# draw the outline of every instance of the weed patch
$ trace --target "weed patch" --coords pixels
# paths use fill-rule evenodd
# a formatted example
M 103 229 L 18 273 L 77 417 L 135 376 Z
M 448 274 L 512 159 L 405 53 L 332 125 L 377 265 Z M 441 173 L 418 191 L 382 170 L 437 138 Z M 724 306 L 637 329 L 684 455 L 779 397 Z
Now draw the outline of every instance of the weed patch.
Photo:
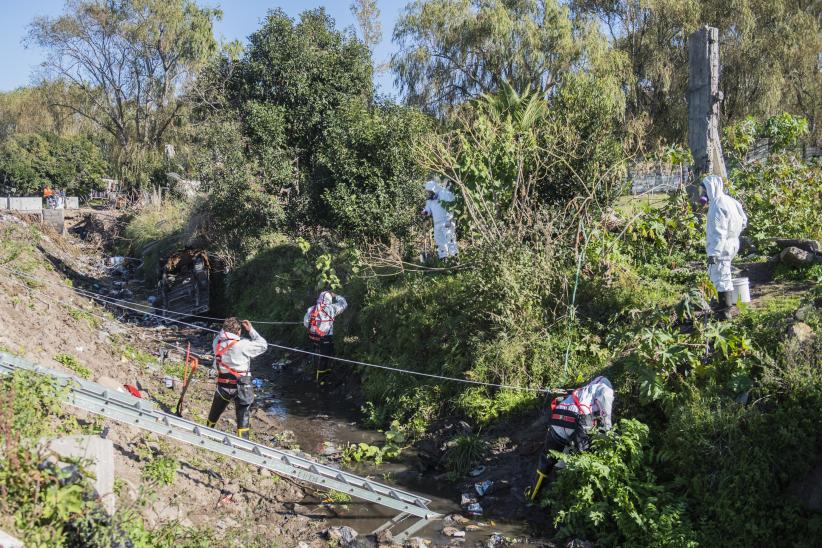
M 91 370 L 81 363 L 75 356 L 65 353 L 60 353 L 54 356 L 54 360 L 73 371 L 82 378 L 87 379 L 91 378 L 92 373 Z

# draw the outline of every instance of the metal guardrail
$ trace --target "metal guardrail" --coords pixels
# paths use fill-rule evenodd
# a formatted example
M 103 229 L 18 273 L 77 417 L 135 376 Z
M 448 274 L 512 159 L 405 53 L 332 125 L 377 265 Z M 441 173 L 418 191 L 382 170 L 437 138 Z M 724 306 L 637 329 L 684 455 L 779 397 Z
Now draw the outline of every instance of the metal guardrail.
M 400 543 L 427 524 L 443 516 L 428 509 L 430 499 L 358 476 L 295 454 L 289 451 L 276 449 L 257 443 L 160 411 L 152 403 L 80 378 L 58 372 L 4 352 L 0 352 L 0 373 L 23 369 L 54 377 L 61 385 L 71 387 L 68 403 L 81 409 L 173 439 L 270 470 L 275 473 L 305 481 L 327 489 L 332 489 L 362 500 L 398 511 L 398 515 L 373 532 L 391 528 L 413 516 L 419 519 L 393 537 Z

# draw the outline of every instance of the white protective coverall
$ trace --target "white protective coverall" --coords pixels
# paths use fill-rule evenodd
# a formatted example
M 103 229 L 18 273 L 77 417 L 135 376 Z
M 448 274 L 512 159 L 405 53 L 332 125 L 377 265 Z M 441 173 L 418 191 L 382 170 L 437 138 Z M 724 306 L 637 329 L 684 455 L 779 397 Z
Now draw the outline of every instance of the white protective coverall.
M 458 251 L 456 236 L 456 227 L 452 213 L 443 206 L 443 202 L 454 202 L 454 196 L 452 192 L 440 185 L 432 179 L 425 184 L 425 190 L 434 193 L 434 198 L 426 201 L 426 205 L 423 211 L 432 217 L 434 228 L 434 237 L 437 247 L 438 258 L 442 259 L 457 255 Z
M 586 385 L 579 388 L 564 398 L 557 406 L 582 415 L 592 415 L 599 418 L 599 425 L 609 431 L 612 425 L 611 419 L 614 393 L 610 380 L 602 376 L 598 376 Z M 564 440 L 570 440 L 575 432 L 574 428 L 565 428 L 553 425 L 551 427 L 556 436 Z
M 739 237 L 742 231 L 747 225 L 747 217 L 738 201 L 724 193 L 722 179 L 716 175 L 706 176 L 703 182 L 709 205 L 706 222 L 706 252 L 709 259 L 708 274 L 718 293 L 733 291 L 731 262 L 739 250 Z
M 213 339 L 213 350 L 215 357 L 213 364 L 213 368 L 219 373 L 230 373 L 219 367 L 217 357 L 218 349 L 221 350 L 233 341 L 237 340 L 221 357 L 221 361 L 226 365 L 238 373 L 245 374 L 249 372 L 251 359 L 264 353 L 267 348 L 267 342 L 256 330 L 252 329 L 249 334 L 250 339 L 245 339 L 236 334 L 221 330 L 217 336 Z
M 347 308 L 347 302 L 345 298 L 340 295 L 336 295 L 336 299 L 333 298 L 331 292 L 327 291 L 322 291 L 319 296 L 316 305 L 310 307 L 305 314 L 303 324 L 306 329 L 310 328 L 312 315 L 316 309 L 318 310 L 316 321 L 318 329 L 324 337 L 333 335 L 333 329 L 335 318 Z

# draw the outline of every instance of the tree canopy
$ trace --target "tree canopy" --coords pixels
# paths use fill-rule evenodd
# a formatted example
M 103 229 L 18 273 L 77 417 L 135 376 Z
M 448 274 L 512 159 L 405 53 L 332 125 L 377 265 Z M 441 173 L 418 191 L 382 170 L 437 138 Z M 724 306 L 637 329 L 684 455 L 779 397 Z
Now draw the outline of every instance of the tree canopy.
M 185 105 L 178 97 L 199 67 L 216 51 L 211 23 L 222 14 L 219 10 L 200 7 L 192 0 L 68 0 L 64 14 L 57 17 L 39 17 L 30 24 L 28 40 L 49 52 L 42 66 L 45 78 L 63 81 L 70 85 L 70 93 L 56 99 L 54 104 L 88 119 L 110 135 L 120 147 L 161 145 L 166 133 L 180 117 Z
M 722 111 L 727 120 L 734 121 L 749 115 L 765 117 L 789 110 L 808 117 L 813 132 L 818 131 L 817 123 L 822 107 L 822 75 L 818 69 L 818 54 L 822 49 L 822 34 L 819 27 L 818 10 L 810 2 L 799 0 L 742 0 L 729 3 L 718 0 L 575 0 L 572 4 L 575 13 L 594 16 L 609 33 L 613 47 L 626 55 L 630 67 L 622 73 L 622 83 L 628 91 L 628 115 L 634 118 L 645 118 L 650 139 L 662 138 L 670 142 L 683 142 L 687 129 L 687 106 L 684 99 L 687 90 L 688 62 L 687 36 L 702 25 L 718 27 L 720 34 L 721 89 L 724 96 Z
M 68 137 L 61 137 L 52 133 L 31 133 L 27 134 L 16 134 L 4 140 L 0 146 L 0 181 L 5 193 L 20 195 L 32 194 L 37 195 L 44 186 L 52 186 L 73 194 L 85 195 L 91 190 L 100 188 L 108 166 L 99 148 L 88 139 L 80 136 Z
M 497 92 L 506 81 L 518 92 L 533 89 L 549 92 L 573 69 L 599 70 L 615 63 L 615 58 L 603 63 L 608 54 L 606 45 L 595 26 L 585 19 L 572 18 L 568 7 L 556 0 L 416 0 L 407 6 L 394 31 L 394 39 L 401 48 L 392 61 L 397 83 L 409 103 L 437 112 L 488 92 Z

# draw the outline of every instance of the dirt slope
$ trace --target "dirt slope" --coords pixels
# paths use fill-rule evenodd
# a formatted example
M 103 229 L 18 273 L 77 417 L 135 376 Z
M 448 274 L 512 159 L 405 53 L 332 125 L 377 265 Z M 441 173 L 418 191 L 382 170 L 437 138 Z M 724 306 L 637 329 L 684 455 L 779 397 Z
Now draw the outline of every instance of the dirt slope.
M 163 380 L 165 373 L 153 358 L 162 330 L 125 324 L 89 300 L 78 296 L 60 270 L 71 272 L 76 284 L 99 261 L 79 241 L 49 233 L 45 228 L 5 215 L 0 218 L 0 269 L 0 349 L 18 354 L 34 362 L 59 370 L 85 374 L 92 380 L 117 386 L 126 383 L 138 385 L 146 397 L 166 407 L 176 402 L 178 392 L 166 389 Z M 313 546 L 325 545 L 318 532 L 325 528 L 322 521 L 295 514 L 294 505 L 302 501 L 306 494 L 303 487 L 243 464 L 234 462 L 192 447 L 165 440 L 111 421 L 104 423 L 108 438 L 115 443 L 115 472 L 120 481 L 118 507 L 135 505 L 140 488 L 149 485 L 156 493 L 140 511 L 151 526 L 176 521 L 183 525 L 209 528 L 228 545 L 297 545 L 301 540 Z M 160 485 L 146 481 L 144 471 L 147 463 L 164 455 L 180 460 L 180 468 L 173 485 Z M 190 390 L 193 416 L 205 414 L 211 393 L 203 382 Z M 28 277 L 11 273 L 8 268 L 24 272 Z M 87 420 L 96 420 L 78 411 L 78 416 Z

